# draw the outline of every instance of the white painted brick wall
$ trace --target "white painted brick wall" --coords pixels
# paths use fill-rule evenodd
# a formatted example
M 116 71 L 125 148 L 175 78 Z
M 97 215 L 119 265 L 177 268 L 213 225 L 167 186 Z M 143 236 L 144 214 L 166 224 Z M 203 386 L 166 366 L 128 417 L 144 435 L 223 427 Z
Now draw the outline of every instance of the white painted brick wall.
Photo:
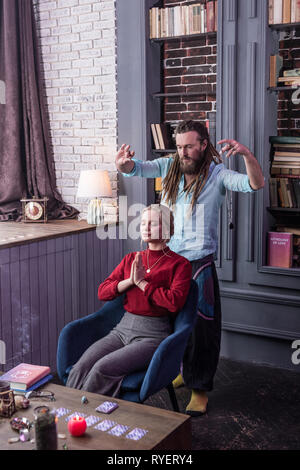
M 80 218 L 86 218 L 88 200 L 76 199 L 76 193 L 80 171 L 86 169 L 105 169 L 109 171 L 114 196 L 106 201 L 106 219 L 115 220 L 117 212 L 117 175 L 114 164 L 114 159 L 117 148 L 117 120 L 115 0 L 34 0 L 39 40 L 42 54 L 45 82 L 45 92 L 47 99 L 58 188 L 65 201 L 69 203 L 81 211 Z

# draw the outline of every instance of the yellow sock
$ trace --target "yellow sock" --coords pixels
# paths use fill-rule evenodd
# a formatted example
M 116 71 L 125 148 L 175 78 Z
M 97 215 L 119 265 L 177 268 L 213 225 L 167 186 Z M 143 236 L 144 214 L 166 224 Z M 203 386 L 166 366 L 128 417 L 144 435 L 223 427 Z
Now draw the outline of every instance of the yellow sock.
M 208 399 L 207 395 L 205 391 L 197 390 L 192 390 L 191 400 L 190 401 L 186 408 L 186 411 L 196 415 L 199 413 L 199 415 L 205 413 L 207 408 Z
M 183 378 L 181 374 L 179 374 L 173 381 L 172 383 L 174 388 L 179 388 L 179 387 L 184 385 L 184 383 Z

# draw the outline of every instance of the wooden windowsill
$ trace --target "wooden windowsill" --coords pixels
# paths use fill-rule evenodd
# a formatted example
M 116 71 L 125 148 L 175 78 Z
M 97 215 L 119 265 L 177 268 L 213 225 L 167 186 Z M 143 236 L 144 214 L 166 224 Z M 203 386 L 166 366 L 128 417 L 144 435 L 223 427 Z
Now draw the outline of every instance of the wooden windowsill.
M 0 249 L 7 248 L 18 245 L 31 243 L 33 242 L 55 238 L 81 232 L 93 230 L 96 228 L 96 225 L 90 225 L 84 220 L 79 220 L 81 221 L 70 219 L 72 220 L 51 220 L 46 223 L 34 223 L 12 222 L 0 222 Z M 109 225 L 113 222 L 104 222 L 103 225 Z

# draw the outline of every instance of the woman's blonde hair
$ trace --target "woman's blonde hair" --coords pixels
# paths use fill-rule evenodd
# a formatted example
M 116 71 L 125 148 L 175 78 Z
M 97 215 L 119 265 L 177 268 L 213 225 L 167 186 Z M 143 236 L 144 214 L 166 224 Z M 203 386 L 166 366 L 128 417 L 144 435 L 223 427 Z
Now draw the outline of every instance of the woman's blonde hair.
M 155 212 L 159 214 L 159 219 L 161 223 L 162 231 L 162 239 L 167 242 L 170 240 L 174 233 L 174 217 L 173 213 L 169 207 L 165 205 L 161 204 L 152 204 L 143 209 L 142 214 L 143 215 L 146 211 L 150 210 Z

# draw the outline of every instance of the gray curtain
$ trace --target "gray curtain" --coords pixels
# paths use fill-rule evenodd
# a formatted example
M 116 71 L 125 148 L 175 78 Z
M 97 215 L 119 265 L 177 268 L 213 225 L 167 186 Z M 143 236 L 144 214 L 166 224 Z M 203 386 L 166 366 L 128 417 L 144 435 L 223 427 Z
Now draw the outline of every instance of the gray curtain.
M 32 0 L 0 0 L 0 81 L 1 86 L 0 107 L 0 221 L 13 220 L 19 221 L 21 217 L 21 206 L 20 199 L 24 197 L 48 197 L 48 219 L 74 218 L 78 215 L 78 211 L 65 203 L 57 189 L 48 115 L 44 92 L 42 69 L 37 40 L 35 21 Z M 5 96 L 2 95 L 5 82 Z

